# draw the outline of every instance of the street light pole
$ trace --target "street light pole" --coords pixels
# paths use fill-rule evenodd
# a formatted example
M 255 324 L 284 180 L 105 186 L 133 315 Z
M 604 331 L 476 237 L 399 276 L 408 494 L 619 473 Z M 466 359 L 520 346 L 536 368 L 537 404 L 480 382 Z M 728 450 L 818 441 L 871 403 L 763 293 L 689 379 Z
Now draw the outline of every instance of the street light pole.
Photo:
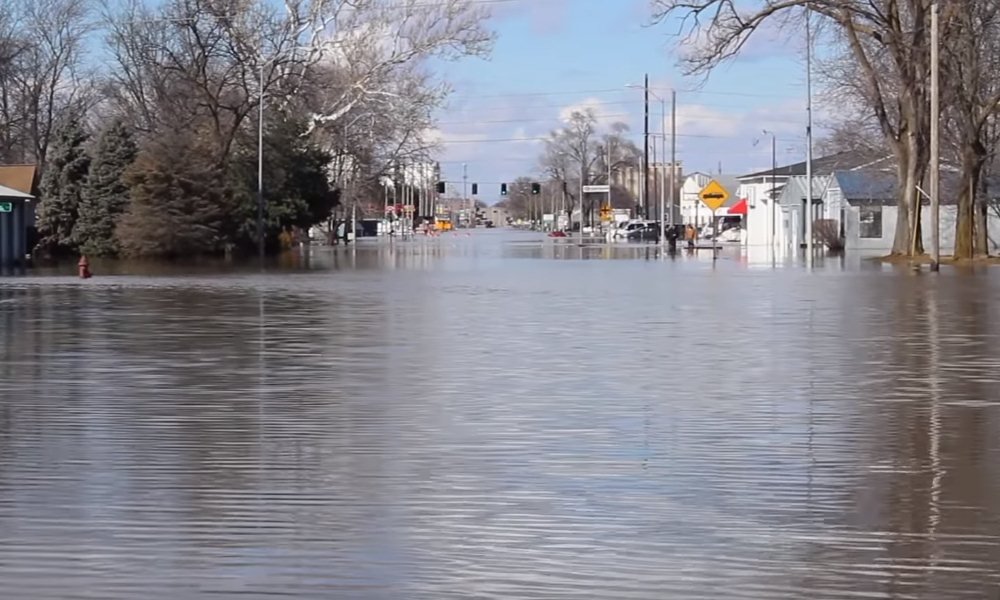
M 641 198 L 642 218 L 648 218 L 648 211 L 649 195 L 648 193 L 649 175 L 649 78 L 647 72 L 644 82 L 644 139 L 643 162 L 643 178 L 641 188 Z
M 258 178 L 257 201 L 257 226 L 258 248 L 259 258 L 262 264 L 265 256 L 264 231 L 264 227 L 263 223 L 264 213 L 263 180 L 263 150 L 264 98 L 264 71 L 265 63 L 262 59 L 260 66 L 258 132 Z
M 811 91 L 812 87 L 811 64 L 812 53 L 811 46 L 812 45 L 810 15 L 810 7 L 806 4 L 806 27 L 807 87 L 807 127 L 806 190 L 807 194 L 805 222 L 806 228 L 807 265 L 811 267 L 813 263 L 813 203 L 812 156 L 812 99 Z

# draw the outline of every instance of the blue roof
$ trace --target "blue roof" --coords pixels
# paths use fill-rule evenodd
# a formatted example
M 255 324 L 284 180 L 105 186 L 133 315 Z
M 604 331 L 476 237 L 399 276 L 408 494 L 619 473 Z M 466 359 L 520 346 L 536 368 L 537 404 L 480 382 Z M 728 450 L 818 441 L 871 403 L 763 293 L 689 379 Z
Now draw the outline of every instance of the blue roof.
M 856 170 L 854 171 L 839 171 L 834 174 L 843 197 L 849 201 L 896 201 L 897 178 L 895 172 L 878 170 Z

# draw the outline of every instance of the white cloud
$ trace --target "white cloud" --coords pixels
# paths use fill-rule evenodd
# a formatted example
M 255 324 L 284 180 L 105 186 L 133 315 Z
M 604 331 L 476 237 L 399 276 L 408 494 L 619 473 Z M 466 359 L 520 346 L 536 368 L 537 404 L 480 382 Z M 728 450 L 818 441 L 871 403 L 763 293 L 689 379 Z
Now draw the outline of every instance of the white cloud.
M 574 112 L 584 112 L 591 111 L 595 116 L 598 125 L 606 126 L 624 120 L 621 116 L 621 109 L 614 105 L 610 105 L 597 98 L 591 97 L 578 102 L 566 106 L 559 110 L 559 120 L 563 122 L 568 122 Z

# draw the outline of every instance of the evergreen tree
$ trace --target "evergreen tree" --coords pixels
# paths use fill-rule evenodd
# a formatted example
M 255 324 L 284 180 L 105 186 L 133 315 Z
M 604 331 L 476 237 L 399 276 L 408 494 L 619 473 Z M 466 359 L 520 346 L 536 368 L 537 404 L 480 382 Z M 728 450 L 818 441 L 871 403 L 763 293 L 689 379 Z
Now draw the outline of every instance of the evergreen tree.
M 228 218 L 232 211 L 232 197 L 226 185 L 223 170 L 209 158 L 211 154 L 198 139 L 196 132 L 172 132 L 153 140 L 141 150 L 126 174 L 126 182 L 129 188 L 130 202 L 117 227 L 117 236 L 123 254 L 136 257 L 165 258 L 200 255 L 221 252 L 227 240 L 225 233 Z
M 135 159 L 137 150 L 131 131 L 121 120 L 113 122 L 98 138 L 89 175 L 80 200 L 79 214 L 73 234 L 74 240 L 84 254 L 94 256 L 115 256 L 120 250 L 115 234 L 116 223 L 129 204 L 129 189 L 124 180 L 125 172 Z
M 88 136 L 77 116 L 73 115 L 62 126 L 50 151 L 48 163 L 45 168 L 40 188 L 41 197 L 37 217 L 39 240 L 38 246 L 41 251 L 51 254 L 64 254 L 74 251 L 76 247 L 73 232 L 78 216 L 81 195 L 89 172 L 90 158 L 85 149 Z
M 332 189 L 326 171 L 331 159 L 329 154 L 308 143 L 303 135 L 304 127 L 299 123 L 289 120 L 276 122 L 264 135 L 264 159 L 265 238 L 268 249 L 273 250 L 279 247 L 279 235 L 284 231 L 295 228 L 306 230 L 316 224 L 325 222 L 339 202 L 340 191 Z M 232 170 L 235 182 L 237 207 L 232 219 L 234 243 L 248 251 L 257 245 L 257 155 L 256 140 L 245 143 L 236 156 Z

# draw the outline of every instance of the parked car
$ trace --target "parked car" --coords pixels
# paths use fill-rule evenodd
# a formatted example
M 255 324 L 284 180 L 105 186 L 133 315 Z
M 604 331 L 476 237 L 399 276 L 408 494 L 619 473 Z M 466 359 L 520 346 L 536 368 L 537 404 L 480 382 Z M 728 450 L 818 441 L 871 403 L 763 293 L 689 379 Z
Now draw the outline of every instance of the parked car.
M 612 235 L 613 239 L 629 239 L 630 234 L 645 229 L 649 221 L 641 220 L 631 220 L 620 223 L 618 227 L 614 229 Z
M 660 229 L 659 223 L 655 222 L 646 222 L 638 226 L 630 229 L 627 234 L 627 239 L 630 241 L 658 241 L 659 237 Z

